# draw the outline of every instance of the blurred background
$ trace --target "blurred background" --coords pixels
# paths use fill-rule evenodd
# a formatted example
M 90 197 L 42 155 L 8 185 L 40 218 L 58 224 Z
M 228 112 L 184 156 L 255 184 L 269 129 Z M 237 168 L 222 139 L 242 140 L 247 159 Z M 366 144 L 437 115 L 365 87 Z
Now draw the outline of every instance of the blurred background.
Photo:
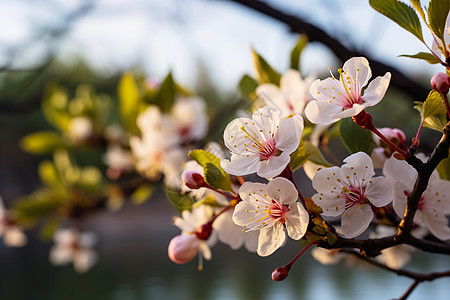
M 40 186 L 37 169 L 40 158 L 21 151 L 20 138 L 29 133 L 50 128 L 39 109 L 46 86 L 55 82 L 73 92 L 80 83 L 92 84 L 97 92 L 117 99 L 117 86 L 122 73 L 129 70 L 143 74 L 149 78 L 160 82 L 170 70 L 177 82 L 218 105 L 239 99 L 238 82 L 244 74 L 254 75 L 251 48 L 255 49 L 276 69 L 282 73 L 289 68 L 289 53 L 298 37 L 286 25 L 231 1 L 223 0 L 107 0 L 89 1 L 67 0 L 0 0 L 0 192 L 6 205 L 19 196 L 30 193 Z M 271 282 L 270 275 L 273 269 L 288 262 L 300 248 L 292 241 L 269 258 L 261 258 L 244 250 L 232 251 L 225 245 L 214 246 L 212 262 L 207 262 L 203 272 L 197 272 L 196 261 L 180 266 L 173 263 L 167 258 L 167 244 L 180 231 L 172 225 L 173 210 L 159 189 L 151 200 L 139 206 L 128 204 L 118 212 L 102 212 L 85 220 L 83 226 L 97 232 L 99 237 L 99 263 L 86 274 L 76 274 L 71 266 L 53 267 L 48 260 L 49 242 L 41 242 L 36 231 L 29 232 L 29 244 L 17 250 L 0 246 L 0 299 L 281 299 L 377 299 L 400 296 L 410 284 L 408 280 L 377 270 L 344 267 L 344 262 L 335 267 L 322 266 L 308 255 L 303 256 L 287 280 L 280 283 Z M 392 66 L 427 87 L 430 77 L 441 68 L 412 59 L 398 58 L 399 54 L 412 54 L 427 50 L 414 37 L 370 8 L 368 1 L 346 0 L 333 1 L 323 0 L 299 1 L 278 0 L 265 2 L 288 14 L 294 15 L 324 30 L 346 47 Z M 401 127 L 411 139 L 420 120 L 411 103 L 415 100 L 398 90 L 390 89 L 385 101 L 371 111 L 377 126 Z M 327 67 L 337 68 L 343 64 L 322 43 L 312 42 L 305 48 L 301 61 L 303 75 L 327 76 Z M 421 285 L 410 299 L 434 298 L 443 300 L 448 294 L 449 278 Z M 435 271 L 448 268 L 448 258 L 417 253 L 409 267 L 422 271 Z M 440 136 L 425 129 L 424 148 L 429 149 Z

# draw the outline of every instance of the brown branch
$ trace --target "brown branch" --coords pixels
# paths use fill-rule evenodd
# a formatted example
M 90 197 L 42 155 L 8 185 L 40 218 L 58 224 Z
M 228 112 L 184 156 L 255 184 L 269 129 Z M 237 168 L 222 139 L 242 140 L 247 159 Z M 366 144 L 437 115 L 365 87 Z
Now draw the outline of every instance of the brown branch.
M 407 162 L 417 170 L 418 176 L 412 191 L 407 199 L 407 204 L 404 216 L 398 227 L 400 236 L 404 234 L 409 235 L 410 230 L 412 227 L 415 214 L 417 210 L 420 199 L 423 193 L 427 188 L 429 179 L 439 163 L 449 155 L 450 143 L 450 123 L 449 121 L 443 129 L 443 135 L 440 141 L 426 162 L 422 164 L 419 164 L 416 157 L 412 155 L 408 155 Z
M 395 86 L 410 96 L 414 100 L 421 100 L 426 98 L 430 89 L 413 81 L 398 70 L 379 61 L 371 58 L 368 54 L 361 51 L 350 50 L 340 42 L 321 29 L 311 24 L 304 21 L 296 16 L 286 14 L 279 10 L 263 2 L 254 0 L 227 0 L 234 2 L 261 13 L 267 16 L 277 20 L 287 25 L 292 32 L 308 35 L 309 41 L 322 43 L 330 49 L 340 60 L 345 61 L 352 57 L 359 56 L 363 56 L 369 59 L 374 76 L 384 75 L 388 70 L 392 75 L 391 84 Z

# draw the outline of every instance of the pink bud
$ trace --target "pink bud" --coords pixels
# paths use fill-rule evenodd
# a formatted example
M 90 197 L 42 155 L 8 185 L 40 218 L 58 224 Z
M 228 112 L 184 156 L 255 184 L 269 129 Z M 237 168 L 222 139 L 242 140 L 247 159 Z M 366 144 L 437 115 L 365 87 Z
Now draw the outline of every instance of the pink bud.
M 195 235 L 178 235 L 171 240 L 168 247 L 168 255 L 170 259 L 174 262 L 179 264 L 183 264 L 188 262 L 192 260 L 197 254 L 199 250 L 200 242 Z
M 191 171 L 187 171 L 183 173 L 183 180 L 186 186 L 191 189 L 198 189 L 206 186 L 206 184 L 202 175 L 196 172 Z
M 446 94 L 449 92 L 450 84 L 450 80 L 448 76 L 446 74 L 439 72 L 432 77 L 431 81 L 431 85 L 434 90 L 442 94 Z
M 277 267 L 272 273 L 272 279 L 275 281 L 281 281 L 287 278 L 289 270 L 287 268 L 283 267 Z
M 201 240 L 208 240 L 211 234 L 213 229 L 212 226 L 212 222 L 209 222 L 202 225 L 200 231 L 196 233 L 197 238 Z

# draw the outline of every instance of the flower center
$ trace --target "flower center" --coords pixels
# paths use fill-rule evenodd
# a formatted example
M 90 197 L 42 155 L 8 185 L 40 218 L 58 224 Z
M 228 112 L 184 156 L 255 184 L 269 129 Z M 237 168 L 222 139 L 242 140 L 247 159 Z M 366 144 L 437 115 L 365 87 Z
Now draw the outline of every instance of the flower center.
M 271 201 L 270 207 L 264 211 L 272 218 L 272 219 L 277 220 L 282 224 L 286 223 L 285 222 L 285 214 L 290 211 L 289 207 L 287 205 L 283 205 L 273 199 Z
M 360 104 L 364 103 L 364 101 L 361 96 L 360 92 L 360 88 L 358 82 L 357 82 L 355 77 L 347 75 L 347 72 L 342 69 L 339 69 L 338 71 L 340 75 L 340 82 L 341 82 L 344 89 L 347 97 L 343 96 L 344 100 L 342 104 L 343 104 L 344 109 L 350 108 L 355 104 Z M 356 69 L 356 77 L 360 69 Z
M 342 188 L 343 194 L 346 200 L 345 206 L 345 210 L 347 210 L 357 204 L 361 205 L 364 204 L 365 199 L 365 187 L 355 187 L 351 185 L 349 187 L 345 187 L 345 186 Z
M 255 132 L 252 136 L 252 134 L 248 132 L 246 128 L 243 126 L 240 128 L 246 133 L 248 138 L 250 138 L 253 142 L 253 143 L 249 149 L 254 150 L 251 152 L 257 152 L 255 153 L 259 154 L 261 160 L 268 160 L 272 155 L 279 156 L 282 152 L 282 151 L 276 148 L 275 141 L 273 138 L 273 135 L 268 138 L 262 138 L 261 136 L 257 136 Z M 257 137 L 261 137 L 258 140 Z

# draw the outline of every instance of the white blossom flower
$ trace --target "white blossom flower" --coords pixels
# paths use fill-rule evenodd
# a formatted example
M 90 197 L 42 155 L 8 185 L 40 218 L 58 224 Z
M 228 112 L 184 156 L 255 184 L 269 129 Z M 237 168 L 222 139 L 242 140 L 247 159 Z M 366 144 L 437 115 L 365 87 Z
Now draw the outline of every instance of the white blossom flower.
M 309 88 L 312 81 L 312 77 L 308 77 L 304 80 L 302 79 L 299 71 L 290 69 L 281 78 L 279 87 L 271 83 L 267 83 L 259 85 L 256 90 L 256 94 L 263 99 L 266 105 L 272 108 L 279 110 L 283 119 L 295 114 L 302 114 L 307 103 L 311 97 L 309 92 Z
M 210 248 L 216 243 L 217 239 L 214 231 L 205 233 L 206 237 L 202 235 L 202 225 L 206 224 L 213 215 L 212 207 L 205 205 L 200 205 L 200 206 L 192 208 L 192 211 L 184 210 L 182 213 L 182 217 L 174 217 L 174 225 L 182 230 L 181 235 L 177 236 L 171 240 L 168 249 L 168 253 L 169 257 L 173 262 L 181 264 L 186 263 L 193 259 L 198 252 L 199 255 L 199 269 L 202 269 L 202 262 L 203 258 L 210 260 L 212 256 Z
M 188 141 L 196 141 L 205 137 L 208 129 L 208 116 L 206 110 L 206 105 L 204 100 L 198 97 L 190 97 L 188 98 L 181 98 L 177 99 L 172 108 L 168 122 L 174 124 L 176 132 L 181 142 Z
M 233 210 L 227 210 L 217 217 L 213 224 L 213 228 L 217 233 L 218 240 L 228 245 L 234 250 L 239 249 L 243 244 L 249 252 L 256 252 L 258 244 L 259 231 L 242 231 L 242 227 L 235 224 L 232 219 L 233 214 Z
M 450 240 L 450 229 L 448 225 L 448 220 L 446 216 L 450 214 L 450 181 L 440 179 L 437 171 L 434 171 L 429 180 L 428 186 L 419 201 L 418 209 L 414 217 L 414 222 L 419 225 L 424 225 L 433 235 L 442 240 Z M 417 171 L 405 161 L 401 161 L 392 157 L 386 161 L 383 170 L 383 174 L 394 184 L 395 190 L 395 198 L 393 204 L 394 209 L 399 217 L 403 217 L 406 208 L 407 200 L 407 196 L 411 193 L 417 177 Z
M 330 124 L 344 118 L 354 116 L 358 114 L 366 108 L 377 104 L 384 96 L 389 84 L 391 75 L 388 71 L 383 77 L 376 77 L 367 87 L 362 96 L 362 90 L 367 84 L 372 75 L 367 59 L 363 57 L 354 57 L 344 63 L 343 69 L 339 69 L 340 79 L 336 79 L 333 75 L 325 80 L 317 80 L 312 83 L 310 90 L 311 94 L 317 101 L 310 101 L 305 109 L 305 113 L 307 117 L 312 123 L 319 124 Z
M 65 265 L 71 263 L 73 263 L 75 270 L 80 273 L 83 273 L 89 270 L 97 261 L 97 253 L 93 250 L 93 246 L 97 243 L 97 236 L 92 232 L 80 232 L 75 228 L 67 228 L 63 229 L 60 229 L 56 231 L 53 237 L 55 244 L 50 251 L 50 255 L 49 258 L 51 263 L 55 265 Z
M 231 160 L 222 160 L 221 165 L 223 169 L 229 173 L 237 176 L 250 174 L 256 172 L 260 177 L 271 178 L 280 174 L 290 161 L 290 154 L 296 150 L 299 144 L 303 129 L 303 120 L 301 116 L 296 115 L 287 119 L 281 119 L 278 112 L 266 106 L 256 111 L 252 116 L 252 119 L 242 118 L 238 118 L 229 123 L 224 132 L 224 139 L 226 147 L 231 151 Z
M 5 246 L 12 247 L 20 247 L 24 246 L 27 242 L 27 238 L 20 227 L 16 225 L 9 212 L 5 209 L 2 198 L 0 196 L 0 236 L 3 236 L 3 241 Z
M 267 184 L 247 182 L 242 185 L 239 190 L 239 194 L 242 200 L 236 206 L 233 215 L 233 220 L 236 224 L 245 228 L 244 231 L 259 230 L 258 246 L 257 253 L 261 256 L 267 256 L 271 254 L 281 246 L 282 246 L 286 238 L 285 225 L 288 234 L 292 239 L 297 240 L 301 239 L 306 232 L 309 221 L 309 216 L 303 206 L 297 201 L 298 197 L 298 193 L 293 183 L 284 178 L 279 177 L 272 180 Z
M 133 157 L 130 151 L 124 149 L 118 144 L 115 143 L 108 145 L 106 152 L 104 156 L 104 161 L 107 166 L 111 168 L 117 170 L 130 172 L 133 168 Z
M 334 265 L 340 262 L 345 256 L 345 254 L 341 252 L 337 249 L 330 249 L 330 250 L 318 247 L 315 247 L 315 248 L 311 250 L 311 254 L 315 260 L 316 259 L 319 262 L 324 265 Z
M 345 164 L 341 168 L 337 167 L 325 168 L 318 171 L 313 179 L 313 187 L 318 191 L 312 198 L 316 205 L 320 206 L 323 210 L 323 215 L 328 216 L 338 216 L 342 215 L 342 232 L 346 237 L 351 238 L 358 236 L 367 229 L 373 218 L 373 212 L 370 205 L 381 207 L 387 205 L 393 200 L 394 194 L 394 189 L 388 180 L 384 176 L 374 177 L 375 173 L 373 167 L 372 161 L 368 155 L 362 152 L 358 152 L 349 156 L 344 160 Z

